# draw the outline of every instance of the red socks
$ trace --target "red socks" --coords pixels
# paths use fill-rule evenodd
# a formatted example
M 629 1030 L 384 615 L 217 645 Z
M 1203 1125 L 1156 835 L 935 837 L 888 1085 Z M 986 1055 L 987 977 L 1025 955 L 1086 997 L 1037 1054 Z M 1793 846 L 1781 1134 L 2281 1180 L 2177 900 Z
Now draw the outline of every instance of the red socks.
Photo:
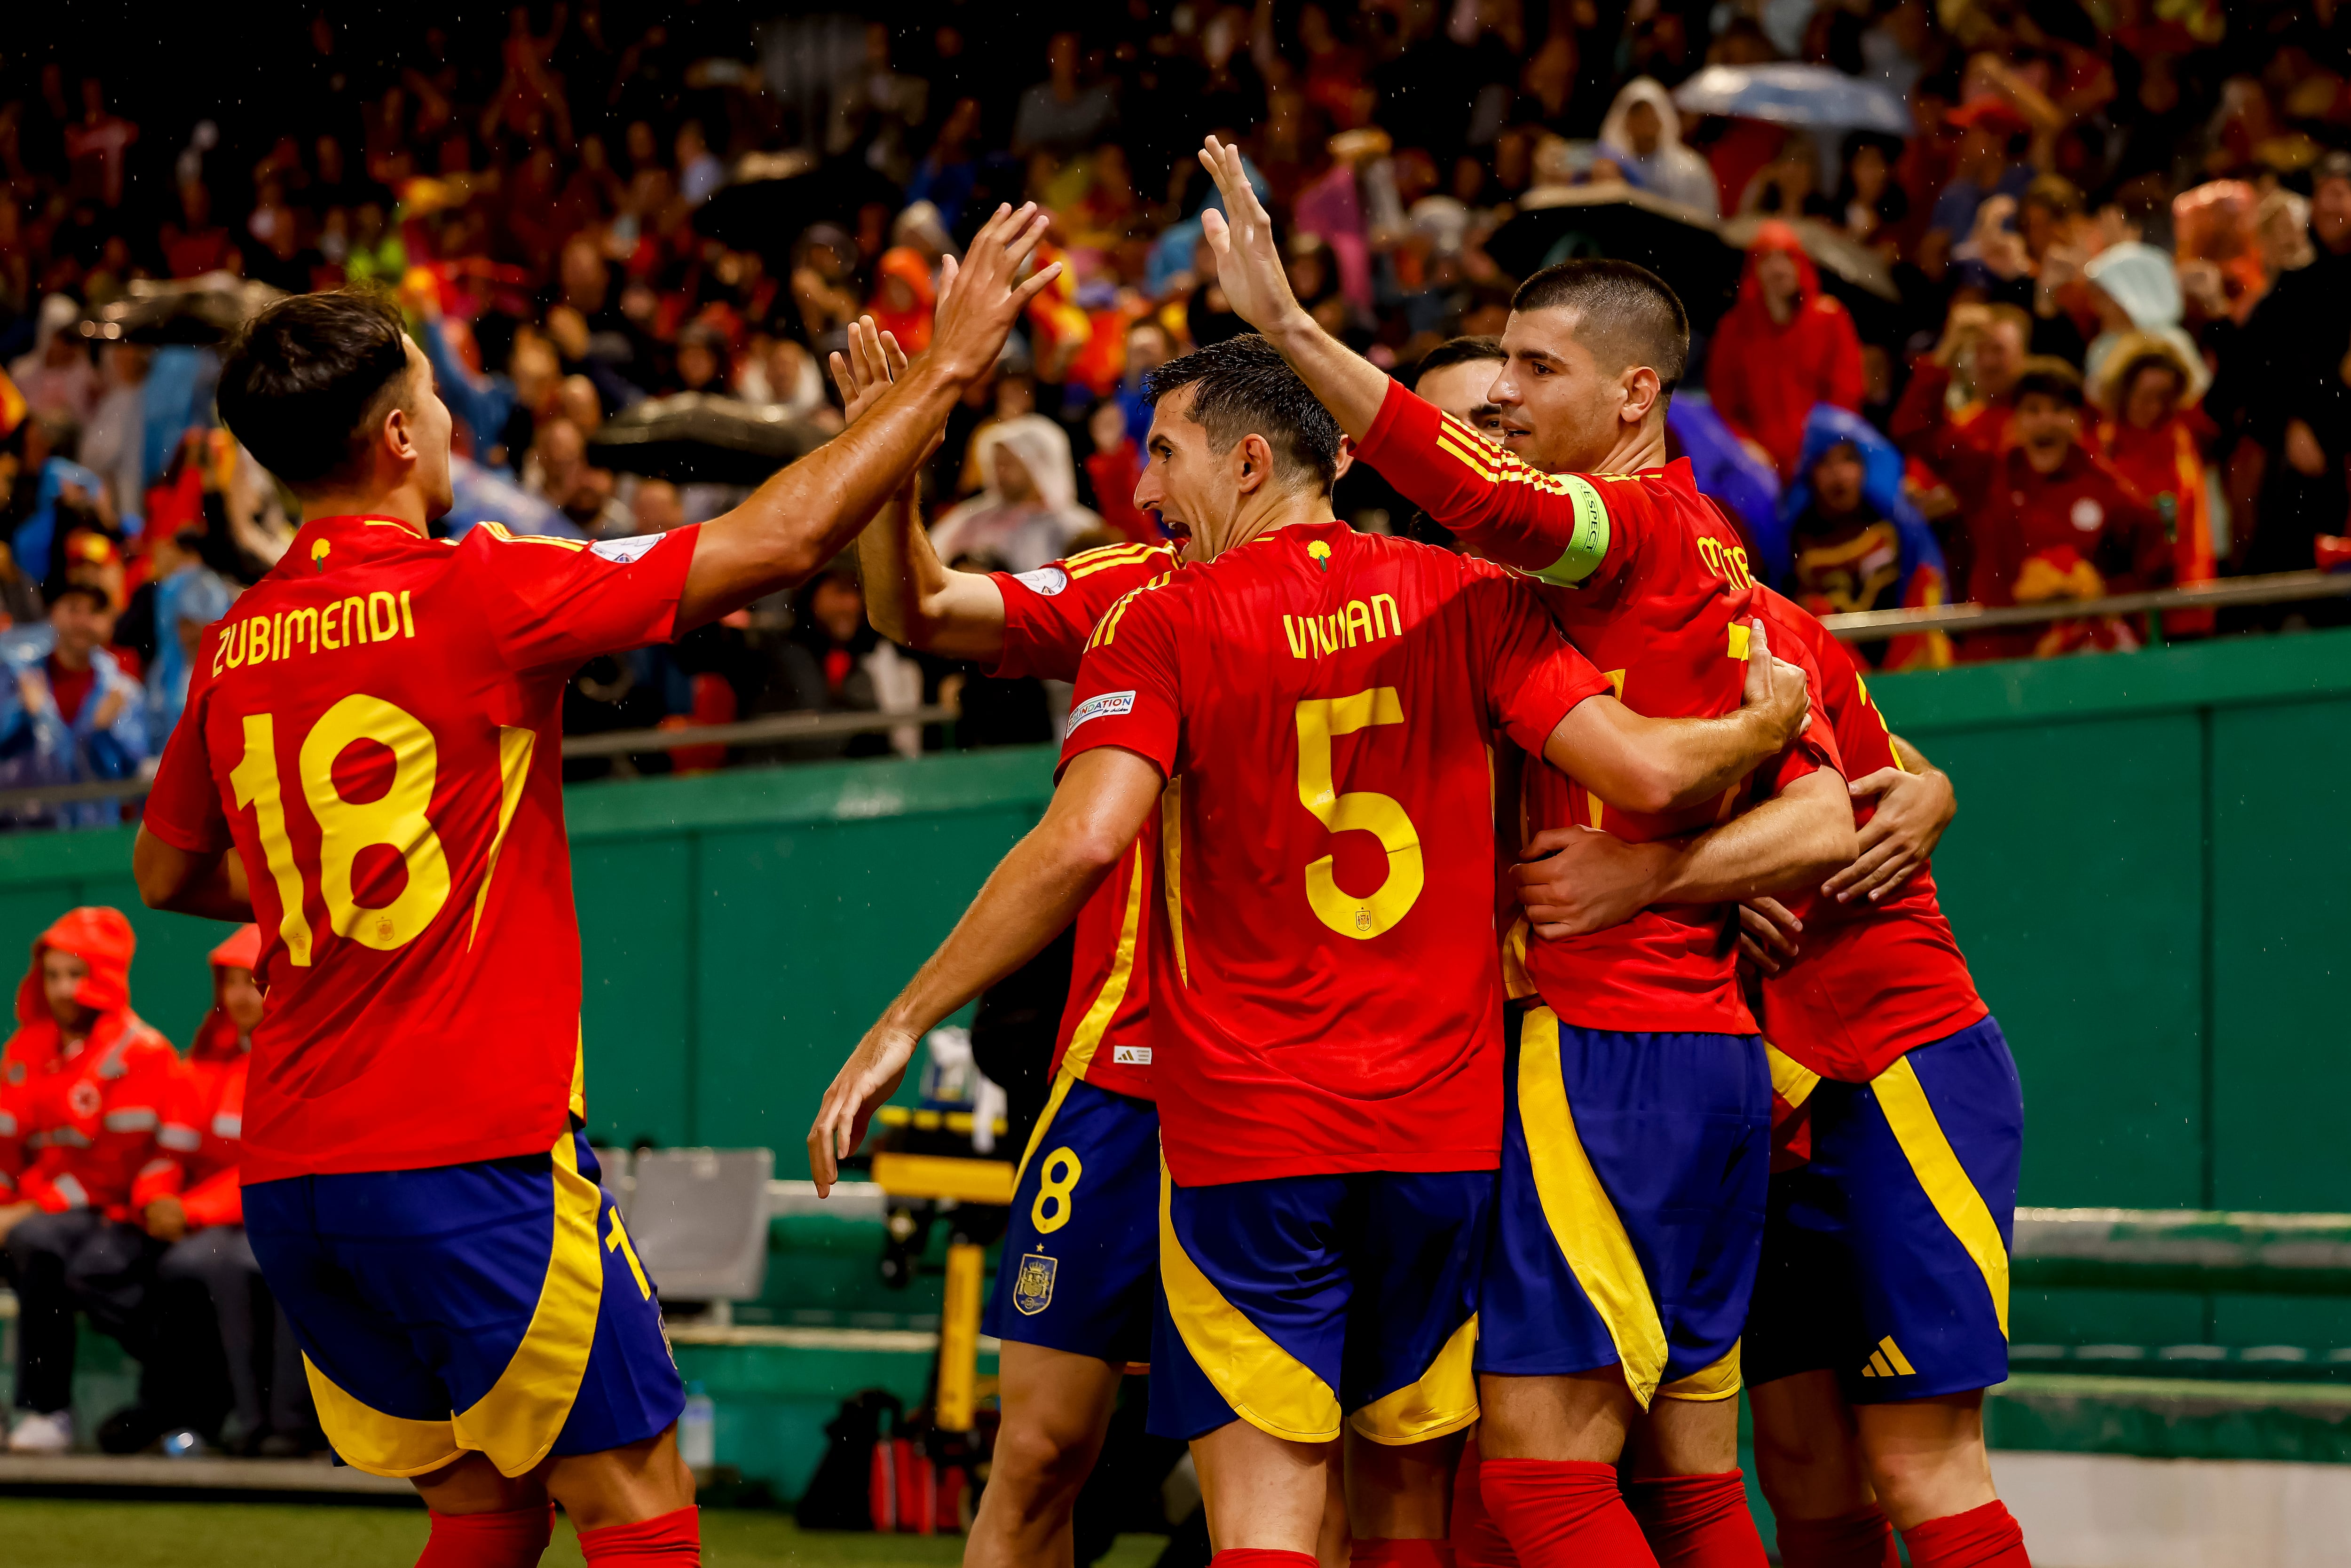
M 608 1526 L 580 1532 L 579 1541 L 584 1560 L 592 1568 L 697 1568 L 701 1562 L 698 1510 L 692 1505 L 643 1521 Z
M 1662 1568 L 1765 1568 L 1767 1559 L 1747 1503 L 1741 1470 L 1629 1480 L 1625 1489 L 1628 1503 Z
M 1489 1458 L 1480 1460 L 1479 1490 L 1487 1508 L 1525 1568 L 1657 1568 L 1657 1563 L 1619 1491 L 1615 1467 L 1595 1462 Z
M 1499 1527 L 1486 1508 L 1479 1488 L 1480 1469 L 1477 1439 L 1474 1434 L 1467 1440 L 1457 1471 L 1451 1512 L 1451 1541 L 1458 1568 L 1519 1568 L 1518 1562 Z
M 550 1503 L 512 1511 L 468 1514 L 430 1513 L 429 1539 L 417 1562 L 417 1568 L 535 1568 L 551 1538 L 554 1510 Z
M 1352 1542 L 1352 1568 L 1456 1568 L 1456 1556 L 1450 1542 L 1413 1539 L 1358 1538 Z
M 1900 1568 L 1891 1523 L 1879 1507 L 1874 1503 L 1849 1513 L 1824 1520 L 1777 1520 L 1778 1551 L 1784 1568 Z
M 1261 1548 L 1228 1548 L 1217 1551 L 1211 1561 L 1210 1568 L 1320 1568 L 1313 1553 Z
M 2001 1502 L 1996 1500 L 1968 1511 L 1925 1521 L 1901 1532 L 1914 1568 L 2032 1568 L 2020 1526 Z

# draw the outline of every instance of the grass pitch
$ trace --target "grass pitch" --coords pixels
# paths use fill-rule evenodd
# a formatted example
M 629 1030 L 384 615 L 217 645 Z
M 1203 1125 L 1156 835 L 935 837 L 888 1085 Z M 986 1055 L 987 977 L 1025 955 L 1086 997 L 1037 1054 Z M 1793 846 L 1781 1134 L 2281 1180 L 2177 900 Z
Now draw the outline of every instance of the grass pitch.
M 420 1510 L 364 1507 L 59 1500 L 0 1499 L 0 1559 L 11 1568 L 411 1568 L 427 1536 L 427 1521 Z M 710 1510 L 702 1516 L 705 1563 L 710 1568 L 940 1568 L 960 1563 L 963 1542 L 957 1537 L 925 1538 L 801 1532 L 783 1513 Z M 1149 1568 L 1165 1543 L 1155 1537 L 1125 1537 L 1103 1562 L 1103 1568 Z M 544 1562 L 550 1568 L 572 1568 L 583 1563 L 569 1522 L 559 1520 Z

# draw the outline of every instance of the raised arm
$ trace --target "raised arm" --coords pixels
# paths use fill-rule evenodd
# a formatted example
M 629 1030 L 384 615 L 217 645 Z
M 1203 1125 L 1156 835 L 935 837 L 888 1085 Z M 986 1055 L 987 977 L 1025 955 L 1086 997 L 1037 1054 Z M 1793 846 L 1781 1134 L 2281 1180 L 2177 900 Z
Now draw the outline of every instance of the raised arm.
M 910 476 L 857 537 L 857 550 L 869 620 L 883 637 L 923 651 L 993 664 L 1003 655 L 1006 616 L 1002 591 L 988 574 L 952 570 L 940 561 L 921 520 L 916 481 Z M 842 395 L 852 426 L 906 372 L 908 362 L 892 333 L 877 331 L 870 317 L 849 324 L 849 350 L 831 355 L 831 371 Z M 953 292 L 955 261 L 950 256 L 942 293 Z
M 862 1040 L 828 1090 L 807 1141 L 811 1173 L 821 1195 L 837 1180 L 838 1162 L 859 1147 L 873 1111 L 896 1090 L 920 1038 L 942 1019 L 1027 961 L 1065 927 L 1134 840 L 1157 803 L 1164 781 L 1156 765 L 1132 751 L 1108 746 L 1083 752 L 1070 762 L 1043 819 L 999 863 L 956 926 Z
M 1026 304 L 1058 275 L 1059 262 L 1018 283 L 1018 276 L 1050 222 L 1030 204 L 1015 212 L 1000 209 L 974 239 L 954 292 L 940 309 L 932 348 L 850 429 L 766 482 L 743 506 L 701 527 L 675 620 L 680 632 L 707 622 L 769 592 L 804 581 L 833 558 L 910 476 L 966 386 L 993 364 L 1008 331 Z
M 1751 622 L 1743 705 L 1731 714 L 1711 718 L 1654 718 L 1635 713 L 1613 696 L 1595 696 L 1579 704 L 1562 718 L 1543 749 L 1546 760 L 1618 809 L 1653 814 L 1671 811 L 1717 797 L 1801 735 L 1809 717 L 1809 697 L 1802 668 L 1771 657 L 1763 624 Z

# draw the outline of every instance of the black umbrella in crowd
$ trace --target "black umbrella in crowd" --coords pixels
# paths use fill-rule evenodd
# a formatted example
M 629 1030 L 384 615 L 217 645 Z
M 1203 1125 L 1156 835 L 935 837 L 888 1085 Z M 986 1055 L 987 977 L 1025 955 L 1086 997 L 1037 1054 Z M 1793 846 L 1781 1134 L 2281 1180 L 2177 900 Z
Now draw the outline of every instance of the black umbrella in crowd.
M 885 177 L 856 159 L 824 160 L 802 149 L 778 153 L 750 154 L 737 161 L 727 180 L 695 210 L 693 222 L 697 232 L 732 249 L 780 257 L 807 227 L 830 221 L 852 229 L 859 208 L 874 202 L 895 208 L 902 204 L 900 193 Z
M 1503 271 L 1521 279 L 1545 266 L 1570 259 L 1604 257 L 1633 261 L 1657 274 L 1677 292 L 1698 329 L 1710 329 L 1734 299 L 1744 256 L 1722 237 L 1714 221 L 1696 210 L 1627 186 L 1614 183 L 1535 192 L 1485 245 L 1487 252 Z
M 126 297 L 105 306 L 79 327 L 84 337 L 99 341 L 128 341 L 151 345 L 215 346 L 227 340 L 245 321 L 284 295 L 277 288 L 225 272 L 213 272 L 186 280 L 132 280 Z
M 756 486 L 822 444 L 829 436 L 822 428 L 789 413 L 781 404 L 757 404 L 705 393 L 684 393 L 642 402 L 604 423 L 588 438 L 591 459 L 601 466 L 674 482 Z

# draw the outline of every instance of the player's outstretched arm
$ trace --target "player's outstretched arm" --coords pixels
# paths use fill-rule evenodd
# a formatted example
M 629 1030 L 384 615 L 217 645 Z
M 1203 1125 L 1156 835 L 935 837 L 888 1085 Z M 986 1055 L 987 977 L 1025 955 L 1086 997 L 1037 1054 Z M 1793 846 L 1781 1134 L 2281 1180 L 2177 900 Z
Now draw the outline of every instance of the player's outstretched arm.
M 168 843 L 141 825 L 134 841 L 133 873 L 142 901 L 148 907 L 242 924 L 255 920 L 241 859 L 233 852 L 190 853 Z
M 804 581 L 837 555 L 912 473 L 965 388 L 992 365 L 1020 310 L 1059 274 L 1059 262 L 1020 282 L 1017 279 L 1050 222 L 1029 204 L 1016 212 L 1001 208 L 975 237 L 952 293 L 940 308 L 932 348 L 846 432 L 768 480 L 741 507 L 701 527 L 675 620 L 680 632 L 716 619 L 763 595 Z
M 1564 716 L 1544 747 L 1545 760 L 1582 782 L 1604 801 L 1621 810 L 1654 814 L 1682 809 L 1719 795 L 1795 739 L 1806 725 L 1811 706 L 1802 668 L 1772 657 L 1762 622 L 1751 622 L 1742 706 L 1731 714 L 1709 718 L 1656 718 L 1635 713 L 1613 696 L 1596 696 L 1579 704 Z
M 1855 802 L 1876 796 L 1876 811 L 1859 831 L 1857 858 L 1823 883 L 1822 892 L 1844 904 L 1865 895 L 1873 904 L 1891 893 L 1926 863 L 1957 811 L 1956 793 L 1949 776 L 1935 767 L 1913 746 L 1898 736 L 1891 738 L 1902 768 L 1882 768 L 1851 782 L 1848 790 Z
M 872 1113 L 895 1092 L 923 1033 L 1030 958 L 1067 925 L 1133 842 L 1156 805 L 1164 781 L 1155 763 L 1114 746 L 1085 750 L 1069 763 L 1044 819 L 1001 862 L 953 931 L 862 1040 L 827 1091 L 807 1142 L 811 1173 L 821 1196 L 837 1181 L 839 1161 L 861 1145 Z
M 1273 345 L 1351 438 L 1360 443 L 1377 418 L 1391 384 L 1386 374 L 1325 332 L 1295 298 L 1274 235 L 1272 221 L 1248 181 L 1239 149 L 1209 137 L 1198 157 L 1220 191 L 1225 211 L 1207 210 L 1201 214 L 1205 235 L 1217 262 L 1217 280 L 1233 309 Z
M 1003 592 L 987 574 L 951 570 L 941 562 L 920 519 L 916 483 L 910 477 L 857 537 L 858 559 L 869 620 L 884 638 L 926 652 L 992 664 L 1002 658 L 1005 621 Z M 830 366 L 852 425 L 906 371 L 909 362 L 892 334 L 876 331 L 870 317 L 848 326 L 849 350 L 831 354 Z M 942 290 L 953 291 L 956 262 L 949 256 Z
M 1692 839 L 1634 844 L 1585 827 L 1546 830 L 1531 840 L 1521 863 L 1512 868 L 1520 900 L 1538 936 L 1549 937 L 1580 935 L 1617 924 L 1652 904 L 1732 903 L 1805 886 L 1852 859 L 1855 838 L 1844 779 L 1833 768 L 1820 768 L 1787 786 L 1774 798 Z

